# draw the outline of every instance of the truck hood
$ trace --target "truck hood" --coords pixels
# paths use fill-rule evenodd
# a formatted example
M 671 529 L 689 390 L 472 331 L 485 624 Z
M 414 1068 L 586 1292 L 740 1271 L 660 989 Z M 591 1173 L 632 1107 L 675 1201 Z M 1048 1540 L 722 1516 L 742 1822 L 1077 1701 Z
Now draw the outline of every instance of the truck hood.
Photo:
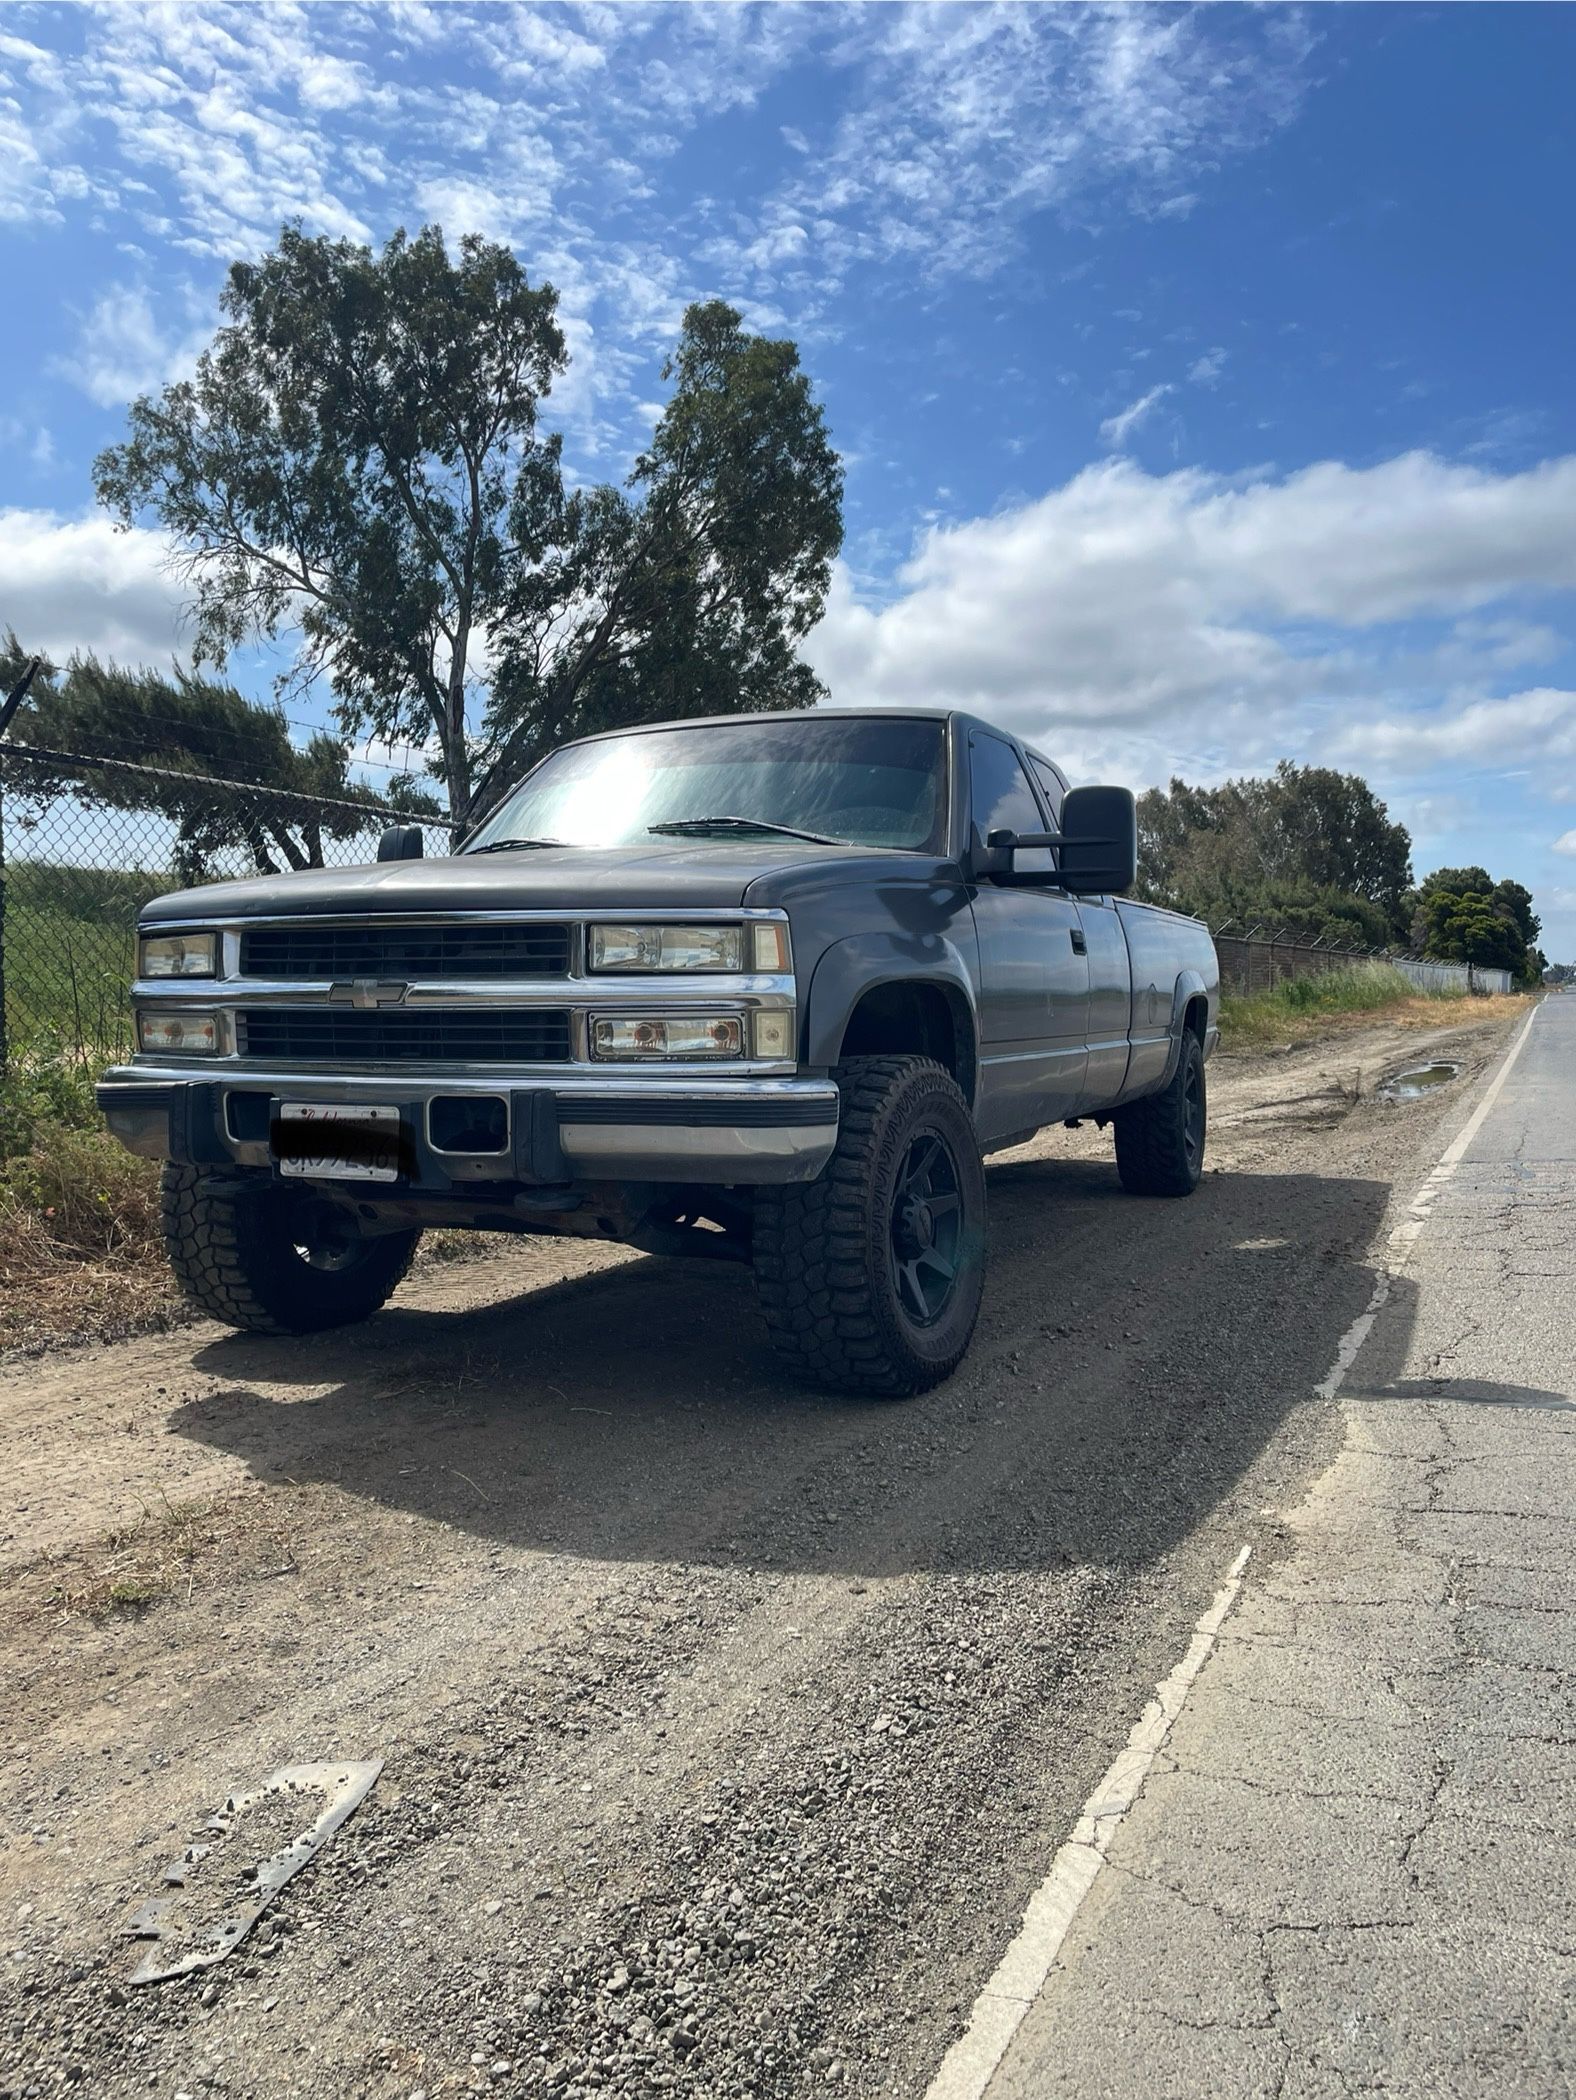
M 600 849 L 551 848 L 319 869 L 203 886 L 157 898 L 142 912 L 143 925 L 298 914 L 345 915 L 523 910 L 722 909 L 740 906 L 753 886 L 804 872 L 834 873 L 837 862 L 866 873 L 874 859 L 885 869 L 914 862 L 912 854 L 875 854 L 862 847 L 826 847 L 786 840 L 732 842 L 676 840 L 643 846 Z

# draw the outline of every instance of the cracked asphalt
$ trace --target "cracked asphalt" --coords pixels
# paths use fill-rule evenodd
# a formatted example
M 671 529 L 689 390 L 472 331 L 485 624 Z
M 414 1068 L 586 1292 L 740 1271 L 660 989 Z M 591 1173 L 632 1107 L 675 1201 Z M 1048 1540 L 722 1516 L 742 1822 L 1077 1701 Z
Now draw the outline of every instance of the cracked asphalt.
M 1381 2093 L 1404 2100 L 1542 2099 L 1576 2092 L 1576 1262 L 1576 997 L 1546 1000 L 1501 1093 L 1438 1198 L 1342 1389 L 1343 1448 L 1290 1519 L 1291 1551 L 1250 1581 L 1052 1970 L 987 2088 L 990 2100 L 1222 2094 L 1308 2100 Z
M 1188 1204 L 1124 1199 L 1104 1137 L 1058 1132 L 991 1165 L 992 1278 L 975 1351 L 944 1388 L 904 1406 L 831 1402 L 782 1383 L 738 1272 L 546 1243 L 416 1278 L 365 1327 L 300 1343 L 233 1338 L 208 1325 L 0 1369 L 0 2095 L 309 2100 L 677 2094 L 743 2100 L 831 2091 L 919 2100 L 1088 1795 L 1244 1543 L 1254 1548 L 1247 1590 L 1133 1826 L 1004 2073 L 1024 2092 L 1319 2092 L 1393 2048 L 1393 2088 L 1446 2092 L 1443 1991 L 1482 2092 L 1487 2030 L 1524 2091 L 1556 2090 L 1558 1934 L 1570 1948 L 1568 1547 L 1569 1315 L 1561 1310 L 1561 1182 L 1541 1095 L 1529 1097 L 1525 1143 L 1462 1169 L 1451 1270 L 1402 1280 L 1358 1369 L 1376 1396 L 1337 1407 L 1314 1392 L 1373 1285 L 1375 1251 L 1504 1049 L 1509 1019 L 1487 1012 L 1445 1029 L 1361 1028 L 1288 1052 L 1212 1063 L 1212 1169 Z M 139 1990 L 125 1922 L 225 1797 L 298 1760 L 382 1756 L 374 1791 L 240 1949 L 214 1970 Z M 193 1874 L 193 1909 L 219 1901 L 278 1833 L 243 1816 Z M 1461 1064 L 1457 1084 L 1403 1106 L 1376 1092 L 1386 1073 L 1440 1056 Z M 1570 1034 L 1541 1083 L 1569 1091 Z

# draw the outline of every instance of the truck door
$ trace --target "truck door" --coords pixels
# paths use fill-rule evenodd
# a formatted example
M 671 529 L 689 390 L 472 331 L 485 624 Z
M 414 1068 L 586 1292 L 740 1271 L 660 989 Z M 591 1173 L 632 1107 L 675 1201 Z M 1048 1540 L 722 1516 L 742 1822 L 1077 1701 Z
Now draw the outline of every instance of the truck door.
M 1084 1092 L 1089 1014 L 1089 968 L 1079 910 L 1071 897 L 1058 888 L 983 877 L 974 886 L 972 901 L 980 948 L 980 1070 L 976 1119 L 983 1143 L 1038 1128 L 1076 1113 Z M 982 839 L 995 829 L 1036 832 L 1048 825 L 1015 747 L 988 732 L 973 731 L 970 742 L 971 820 Z
M 1129 1037 L 1132 1014 L 1132 975 L 1126 935 L 1111 897 L 1084 895 L 1077 900 L 1085 938 L 1089 975 L 1089 1053 L 1083 1100 L 1085 1110 L 1092 1112 L 1111 1105 L 1120 1097 L 1126 1082 L 1130 1051 Z

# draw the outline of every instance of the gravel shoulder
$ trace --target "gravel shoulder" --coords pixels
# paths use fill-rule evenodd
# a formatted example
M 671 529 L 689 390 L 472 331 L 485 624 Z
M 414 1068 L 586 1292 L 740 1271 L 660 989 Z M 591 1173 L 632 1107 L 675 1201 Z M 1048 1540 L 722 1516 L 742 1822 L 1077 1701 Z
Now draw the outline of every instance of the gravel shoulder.
M 1340 1445 L 1339 1414 L 1309 1396 L 1370 1287 L 1369 1244 L 1507 1033 L 1505 1014 L 1433 1031 L 1379 1027 L 1213 1066 L 1212 1173 L 1187 1205 L 1124 1199 L 1102 1135 L 1058 1132 L 991 1164 L 992 1279 L 974 1353 L 940 1391 L 903 1406 L 829 1401 L 782 1384 L 739 1271 L 544 1242 L 419 1276 L 366 1328 L 294 1344 L 232 1337 L 211 1326 L 44 1357 L 1 1372 L 0 1697 L 0 2093 L 396 2094 L 680 2091 L 700 2095 L 921 2092 L 1084 1798 L 1241 1544 L 1274 1561 L 1284 1520 Z M 387 1764 L 370 1798 L 234 1957 L 197 1977 L 134 1992 L 124 1922 L 208 1814 L 282 1764 L 380 1755 Z M 1374 1093 L 1388 1071 L 1439 1056 L 1462 1064 L 1458 1082 L 1404 1107 Z M 229 1873 L 249 1843 L 244 1816 L 211 1867 Z

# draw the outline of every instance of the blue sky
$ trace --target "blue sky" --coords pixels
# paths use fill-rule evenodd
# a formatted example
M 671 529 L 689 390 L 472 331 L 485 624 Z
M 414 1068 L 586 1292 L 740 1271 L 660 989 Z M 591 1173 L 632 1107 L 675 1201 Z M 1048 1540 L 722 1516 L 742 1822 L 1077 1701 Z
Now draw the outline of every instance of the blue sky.
M 225 264 L 268 245 L 285 217 L 364 240 L 428 220 L 505 239 L 560 291 L 576 362 L 553 401 L 578 473 L 621 475 L 661 395 L 658 368 L 687 299 L 718 292 L 799 341 L 848 462 L 848 547 L 811 654 L 839 700 L 969 704 L 1045 741 L 1079 777 L 1211 778 L 1296 757 L 1364 770 L 1414 831 L 1417 869 L 1475 859 L 1534 888 L 1552 955 L 1576 959 L 1576 126 L 1576 11 L 1554 7 L 971 8 L 11 7 L 0 16 L 0 257 L 9 321 L 0 338 L 0 616 L 34 644 L 162 663 L 181 645 L 178 596 L 151 531 L 116 537 L 94 513 L 88 466 L 134 394 L 183 369 L 212 328 Z M 240 683 L 266 693 L 271 660 L 255 651 L 231 666 Z

